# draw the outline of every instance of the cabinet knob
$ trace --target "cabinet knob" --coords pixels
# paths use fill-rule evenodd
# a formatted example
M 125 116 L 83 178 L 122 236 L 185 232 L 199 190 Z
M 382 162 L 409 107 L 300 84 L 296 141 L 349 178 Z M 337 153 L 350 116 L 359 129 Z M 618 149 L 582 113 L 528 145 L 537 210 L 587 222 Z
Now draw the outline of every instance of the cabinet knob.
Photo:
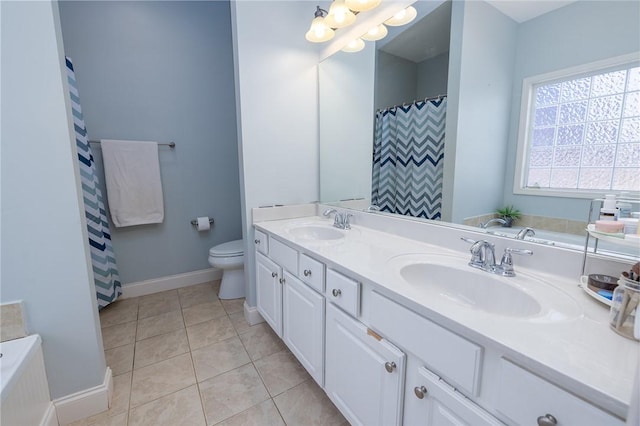
M 417 398 L 419 399 L 423 399 L 428 392 L 425 386 L 419 386 L 421 387 L 416 387 L 414 388 L 414 392 Z
M 304 276 L 308 276 L 307 277 L 311 275 L 312 274 L 311 270 L 305 269 L 303 272 Z
M 278 273 L 277 275 L 277 272 L 272 272 L 271 276 L 274 278 L 277 277 Z
M 260 240 L 259 239 L 255 239 L 254 242 L 256 245 L 260 244 Z
M 546 415 L 538 417 L 537 422 L 538 426 L 554 426 L 558 424 L 557 420 L 554 416 L 550 414 L 546 414 Z
M 284 284 L 285 283 L 285 279 L 284 278 L 280 278 L 279 281 L 280 284 Z
M 333 288 L 332 293 L 334 297 L 339 297 L 341 294 L 341 290 L 339 289 L 334 289 Z
M 386 362 L 385 364 L 385 368 L 387 372 L 391 373 L 395 370 L 397 366 L 395 362 Z

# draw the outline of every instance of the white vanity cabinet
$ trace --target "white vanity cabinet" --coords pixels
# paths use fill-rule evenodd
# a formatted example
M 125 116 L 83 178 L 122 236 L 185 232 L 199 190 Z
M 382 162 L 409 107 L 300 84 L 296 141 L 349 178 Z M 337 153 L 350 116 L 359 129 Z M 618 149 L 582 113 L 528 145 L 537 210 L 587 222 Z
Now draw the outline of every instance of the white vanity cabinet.
M 405 368 L 405 355 L 389 342 L 372 332 L 365 326 L 342 311 L 332 303 L 327 303 L 326 312 L 326 339 L 325 392 L 352 425 L 381 426 L 401 425 L 401 413 Z
M 502 423 L 457 391 L 451 386 L 436 375 L 422 366 L 407 373 L 407 390 L 405 408 L 404 424 L 414 426 L 461 426 L 465 425 L 472 426 L 502 426 Z
M 256 242 L 256 291 L 258 311 L 320 386 L 324 384 L 324 345 L 325 299 L 321 292 L 324 288 L 324 264 L 261 232 L 256 229 L 256 236 L 260 232 L 259 243 Z M 261 250 L 268 246 L 268 258 Z
M 282 337 L 282 284 L 284 280 L 282 268 L 270 259 L 260 253 L 256 253 L 256 291 L 257 307 L 258 311 L 279 337 Z
M 288 272 L 284 272 L 283 299 L 283 340 L 300 362 L 319 385 L 323 387 L 324 375 L 324 322 L 325 298 L 310 288 L 299 279 Z

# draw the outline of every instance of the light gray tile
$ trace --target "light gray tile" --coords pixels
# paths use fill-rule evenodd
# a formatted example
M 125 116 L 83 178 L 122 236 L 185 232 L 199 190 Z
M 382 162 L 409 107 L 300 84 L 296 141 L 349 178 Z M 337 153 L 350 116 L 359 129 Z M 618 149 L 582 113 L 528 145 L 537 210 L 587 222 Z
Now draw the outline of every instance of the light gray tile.
M 241 340 L 250 357 L 254 361 L 268 355 L 285 350 L 287 348 L 282 341 L 273 331 L 268 324 L 262 323 L 252 327 L 246 332 L 240 335 Z
M 118 300 L 110 304 L 101 310 L 99 314 L 101 327 L 103 328 L 138 320 L 137 319 L 138 306 L 139 298 L 131 298 L 127 299 Z
M 163 314 L 139 320 L 138 323 L 138 330 L 136 336 L 136 340 L 143 340 L 147 338 L 159 335 L 164 334 L 184 328 L 184 324 L 181 311 L 177 310 L 178 311 L 173 311 Z
M 186 331 L 185 329 L 180 329 L 173 332 L 156 336 L 136 342 L 134 368 L 140 368 L 182 354 L 189 352 L 189 348 Z
M 227 315 L 221 303 L 217 299 L 216 301 L 199 304 L 183 309 L 183 317 L 186 326 L 190 326 Z
M 213 282 L 200 284 L 179 289 L 180 303 L 183 309 L 204 303 L 210 303 L 218 300 L 216 289 Z
M 23 317 L 23 307 L 21 302 L 15 303 L 0 304 L 0 341 L 6 341 L 24 337 L 27 335 Z
M 237 313 L 230 314 L 229 317 L 237 333 L 241 334 L 249 330 L 251 326 L 249 324 L 246 320 L 243 312 L 235 312 Z
M 117 415 L 111 416 L 101 416 L 97 417 L 93 416 L 89 418 L 80 420 L 72 423 L 68 426 L 127 426 L 127 421 L 128 413 L 124 412 Z
M 253 362 L 271 396 L 275 396 L 298 385 L 303 382 L 311 378 L 302 365 L 297 360 L 294 355 L 287 351 L 282 351 L 262 358 Z
M 269 399 L 242 412 L 222 422 L 217 424 L 217 426 L 254 426 L 258 425 L 263 426 L 286 426 L 276 407 L 271 399 Z
M 160 300 L 139 305 L 138 318 L 141 319 L 155 316 L 176 310 L 180 310 L 180 305 L 179 300 L 177 294 L 172 298 L 168 298 L 164 300 Z
M 313 380 L 309 380 L 275 397 L 274 401 L 285 422 L 289 426 L 304 426 L 321 425 L 325 426 L 334 425 L 348 425 L 347 421 L 329 399 L 321 388 L 313 381 Z
M 247 365 L 199 383 L 200 392 L 208 425 L 213 424 L 226 419 L 268 399 L 269 395 L 262 383 L 258 374 L 252 364 Z
M 137 320 L 112 326 L 103 328 L 102 331 L 103 346 L 105 350 L 133 343 L 135 342 Z
M 243 312 L 244 308 L 244 306 L 245 298 L 239 298 L 237 299 L 233 299 L 221 300 L 225 310 L 226 310 L 228 314 L 231 314 L 239 312 Z
M 227 316 L 225 316 L 191 326 L 187 327 L 187 331 L 190 347 L 192 351 L 194 350 L 231 337 L 235 336 L 236 332 Z
M 148 295 L 140 296 L 139 301 L 140 306 L 148 305 L 149 304 L 153 304 L 164 301 L 170 301 L 178 298 L 178 290 L 169 290 L 161 292 L 153 293 Z
M 105 351 L 106 364 L 110 367 L 114 376 L 120 375 L 131 371 L 133 367 L 134 351 L 134 343 L 106 350 Z
M 133 374 L 131 392 L 131 407 L 135 407 L 154 400 L 190 386 L 196 383 L 193 367 L 190 354 L 188 353 L 135 370 L 134 369 Z
M 197 387 L 195 385 L 163 397 L 135 408 L 131 410 L 129 421 L 129 426 L 164 426 L 187 425 L 191 426 L 206 425 L 203 411 Z
M 192 352 L 192 357 L 198 382 L 200 382 L 239 367 L 250 362 L 249 357 L 244 348 L 239 338 L 235 336 L 228 339 L 197 349 Z

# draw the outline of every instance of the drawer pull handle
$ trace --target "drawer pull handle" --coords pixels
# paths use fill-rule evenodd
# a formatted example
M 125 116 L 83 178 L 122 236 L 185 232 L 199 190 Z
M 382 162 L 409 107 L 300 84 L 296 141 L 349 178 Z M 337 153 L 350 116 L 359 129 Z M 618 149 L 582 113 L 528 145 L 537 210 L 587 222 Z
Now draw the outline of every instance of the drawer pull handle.
M 558 424 L 557 420 L 554 416 L 550 414 L 546 414 L 546 415 L 538 417 L 537 422 L 538 426 L 554 426 Z
M 385 368 L 388 373 L 392 373 L 396 368 L 397 366 L 395 362 L 386 362 L 385 364 Z
M 280 278 L 279 281 L 280 284 L 284 284 L 285 283 L 285 279 L 284 278 Z
M 257 246 L 258 245 L 260 244 L 260 240 L 259 239 L 255 239 L 254 242 Z
M 334 297 L 339 297 L 341 294 L 341 290 L 339 289 L 334 289 L 333 288 L 332 293 Z
M 277 277 L 278 273 L 277 275 L 277 272 L 272 272 L 271 276 L 274 278 Z
M 311 275 L 312 274 L 311 270 L 305 269 L 303 273 L 305 277 L 306 275 L 307 277 Z
M 416 387 L 414 388 L 414 392 L 417 398 L 419 399 L 423 399 L 428 392 L 425 386 L 419 386 L 421 387 Z

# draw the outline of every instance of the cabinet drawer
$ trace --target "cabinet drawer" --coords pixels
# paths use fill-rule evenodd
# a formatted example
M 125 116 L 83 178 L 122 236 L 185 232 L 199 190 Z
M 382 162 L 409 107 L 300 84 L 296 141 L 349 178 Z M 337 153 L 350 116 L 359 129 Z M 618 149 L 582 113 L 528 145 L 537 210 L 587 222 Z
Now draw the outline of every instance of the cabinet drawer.
M 298 270 L 298 252 L 294 249 L 275 239 L 271 238 L 269 241 L 269 257 L 275 262 L 290 272 L 296 274 Z
M 482 357 L 482 347 L 478 346 L 377 293 L 373 291 L 371 299 L 371 327 L 386 337 L 421 359 L 427 367 L 435 372 L 448 382 L 467 395 L 478 395 Z
M 618 425 L 622 426 L 624 422 L 581 399 L 567 392 L 505 359 L 500 359 L 500 385 L 496 409 L 515 424 L 536 424 L 537 418 L 549 414 L 555 417 L 558 425 L 573 425 L 590 426 L 605 425 L 609 426 Z
M 325 271 L 324 264 L 302 253 L 299 260 L 299 272 L 298 276 L 307 284 L 312 288 L 321 293 L 324 293 L 324 284 L 325 278 L 324 269 Z
M 266 255 L 268 255 L 268 251 L 269 243 L 268 235 L 260 230 L 254 229 L 254 243 L 257 251 Z
M 335 304 L 351 315 L 355 317 L 359 316 L 360 298 L 359 283 L 331 269 L 327 269 L 326 278 L 326 290 L 325 295 L 327 299 Z

